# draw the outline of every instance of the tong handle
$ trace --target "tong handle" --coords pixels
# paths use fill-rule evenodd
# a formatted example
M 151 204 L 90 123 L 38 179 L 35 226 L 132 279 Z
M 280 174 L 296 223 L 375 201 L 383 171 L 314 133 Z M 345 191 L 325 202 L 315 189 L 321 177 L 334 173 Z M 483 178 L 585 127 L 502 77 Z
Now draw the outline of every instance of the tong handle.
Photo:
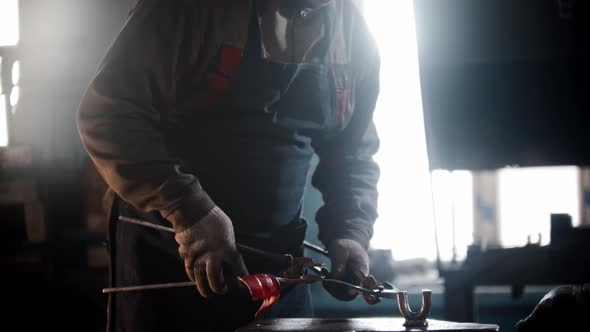
M 282 268 L 288 268 L 293 260 L 292 256 L 287 254 L 283 255 L 247 246 L 242 244 L 237 243 L 236 246 L 238 250 L 242 253 L 247 253 L 263 257 L 274 265 L 278 266 Z M 137 225 L 158 230 L 167 232 L 174 233 L 173 228 L 159 225 L 149 222 L 132 218 L 120 216 L 118 218 L 119 221 Z
M 243 254 L 251 254 L 265 259 L 269 263 L 282 269 L 286 269 L 290 266 L 294 259 L 292 255 L 288 254 L 279 254 L 259 249 L 251 247 L 241 244 L 237 243 L 236 246 L 239 252 Z

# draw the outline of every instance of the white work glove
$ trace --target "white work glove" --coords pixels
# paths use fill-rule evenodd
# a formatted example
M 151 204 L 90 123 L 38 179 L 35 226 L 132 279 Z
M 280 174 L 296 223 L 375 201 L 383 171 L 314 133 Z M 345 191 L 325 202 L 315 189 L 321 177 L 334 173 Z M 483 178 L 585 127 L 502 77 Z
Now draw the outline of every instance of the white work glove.
M 331 242 L 328 246 L 328 252 L 331 259 L 331 274 L 328 278 L 344 281 L 355 285 L 372 289 L 377 287 L 377 281 L 371 276 L 367 276 L 369 269 L 369 259 L 366 250 L 356 241 L 349 239 L 338 239 Z M 324 287 L 332 296 L 341 301 L 350 301 L 354 299 L 358 296 L 359 292 L 351 288 L 336 284 L 324 283 Z M 366 302 L 370 304 L 375 304 L 379 302 L 373 295 L 364 296 Z
M 195 282 L 199 293 L 206 298 L 218 294 L 223 294 L 227 292 L 228 287 L 224 276 L 242 276 L 247 274 L 247 270 L 241 256 L 237 251 L 232 223 L 229 217 L 218 207 L 214 207 L 207 215 L 190 227 L 176 233 L 175 239 L 179 246 L 179 253 L 184 262 L 186 272 L 190 279 Z

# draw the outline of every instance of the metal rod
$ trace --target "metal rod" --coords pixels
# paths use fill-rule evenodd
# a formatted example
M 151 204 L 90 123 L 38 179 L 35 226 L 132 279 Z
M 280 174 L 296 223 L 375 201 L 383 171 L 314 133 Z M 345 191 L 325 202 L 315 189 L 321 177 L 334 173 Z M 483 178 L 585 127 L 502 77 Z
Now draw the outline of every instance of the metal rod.
M 265 256 L 269 259 L 273 259 L 283 262 L 287 264 L 294 258 L 290 255 L 284 255 L 271 252 L 259 249 L 236 243 L 236 246 L 240 251 Z M 125 217 L 123 216 L 119 216 L 118 219 L 123 222 L 129 223 L 158 230 L 168 232 L 174 233 L 173 228 L 167 227 L 144 221 L 132 218 Z
M 159 284 L 153 284 L 134 286 L 125 287 L 105 288 L 101 291 L 106 294 L 108 293 L 129 292 L 135 291 L 152 290 L 160 289 L 175 288 L 194 286 L 196 285 L 195 282 L 190 281 L 186 282 L 171 283 Z
M 383 289 L 385 290 L 378 289 L 374 289 L 374 290 L 355 285 L 340 280 L 334 279 L 324 279 L 323 282 L 326 283 L 338 284 L 355 290 L 361 293 L 366 294 L 373 295 L 380 298 L 384 298 L 395 299 L 395 297 L 400 291 L 396 289 Z
M 322 282 L 338 284 L 354 289 L 360 292 L 378 296 L 393 293 L 393 291 L 389 291 L 386 293 L 376 290 L 372 290 L 351 284 L 343 281 L 332 279 L 324 279 L 320 278 L 316 279 L 308 278 L 276 278 L 282 284 L 311 283 Z M 151 284 L 123 287 L 105 288 L 101 291 L 106 294 L 111 293 L 127 292 L 162 289 L 188 287 L 195 286 L 195 282 L 191 281 L 183 282 L 157 284 Z
M 173 228 L 163 226 L 159 225 L 153 223 L 140 220 L 126 217 L 122 216 L 117 217 L 121 221 L 146 227 L 155 229 L 168 232 L 174 233 L 174 232 Z
M 173 228 L 159 225 L 153 223 L 140 220 L 123 216 L 119 216 L 118 219 L 121 221 L 142 226 L 159 230 L 174 233 Z M 328 252 L 324 249 L 316 245 L 306 241 L 304 241 L 304 247 L 305 247 L 313 251 L 327 256 Z M 265 251 L 242 245 L 238 245 L 251 251 L 263 252 Z M 269 254 L 268 251 L 264 253 Z
M 153 290 L 173 288 L 177 288 L 195 286 L 195 282 L 191 281 L 185 282 L 168 283 L 160 284 L 151 284 L 123 287 L 105 288 L 101 291 L 106 294 L 110 293 L 131 292 L 136 291 Z M 300 278 L 286 278 L 276 277 L 280 284 L 285 284 L 283 285 L 306 283 L 308 284 L 322 281 L 322 279 Z
M 307 241 L 304 241 L 304 247 L 313 251 L 317 253 L 319 253 L 327 257 L 329 256 L 328 251 L 318 246 Z
M 174 233 L 173 228 L 167 227 L 144 221 L 132 218 L 121 216 L 117 217 L 121 221 L 142 226 L 159 230 Z M 304 247 L 305 247 L 313 251 L 327 256 L 328 252 L 324 249 L 317 245 L 311 243 L 307 241 L 304 241 Z M 253 249 L 250 251 L 256 251 L 261 252 L 262 250 L 249 247 L 248 246 L 240 245 L 241 246 L 248 249 Z

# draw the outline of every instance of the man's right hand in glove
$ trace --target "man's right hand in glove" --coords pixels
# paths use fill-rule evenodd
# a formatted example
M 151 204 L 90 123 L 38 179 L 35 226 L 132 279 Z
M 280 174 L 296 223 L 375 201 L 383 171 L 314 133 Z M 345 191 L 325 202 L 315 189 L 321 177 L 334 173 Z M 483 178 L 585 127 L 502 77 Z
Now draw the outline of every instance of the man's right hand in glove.
M 186 272 L 190 279 L 195 282 L 199 293 L 206 298 L 218 294 L 224 294 L 227 290 L 227 285 L 224 276 L 241 276 L 247 274 L 247 270 L 241 256 L 237 251 L 232 223 L 229 217 L 218 207 L 214 207 L 207 215 L 186 229 L 175 229 L 175 239 L 179 246 L 179 253 L 184 262 Z
M 358 242 L 348 239 L 338 239 L 331 242 L 328 246 L 328 250 L 332 264 L 332 272 L 329 278 L 339 280 L 359 286 L 373 289 L 378 287 L 377 281 L 371 276 L 366 276 L 369 272 L 369 260 L 367 252 Z M 359 292 L 346 286 L 330 284 L 324 284 L 324 288 L 333 296 L 340 301 L 350 301 L 356 298 L 359 294 Z M 379 299 L 372 295 L 365 294 L 363 296 L 368 304 L 373 305 L 379 302 Z

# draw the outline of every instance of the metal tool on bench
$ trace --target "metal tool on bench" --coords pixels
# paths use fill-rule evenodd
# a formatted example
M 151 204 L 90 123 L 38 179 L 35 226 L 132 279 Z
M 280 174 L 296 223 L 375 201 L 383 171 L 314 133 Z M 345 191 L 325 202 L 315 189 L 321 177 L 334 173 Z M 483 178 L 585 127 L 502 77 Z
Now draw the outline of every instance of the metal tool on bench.
M 294 257 L 288 254 L 284 255 L 261 250 L 240 244 L 236 244 L 239 251 L 258 255 L 285 267 L 284 277 L 276 277 L 280 284 L 285 285 L 304 283 L 330 283 L 342 285 L 356 290 L 360 293 L 371 295 L 379 299 L 388 299 L 397 300 L 399 312 L 405 320 L 404 326 L 411 328 L 429 326 L 427 321 L 432 305 L 432 292 L 428 290 L 422 290 L 422 303 L 419 311 L 414 312 L 409 305 L 407 292 L 399 290 L 393 285 L 387 282 L 375 289 L 370 289 L 352 284 L 339 280 L 329 278 L 329 271 L 323 266 L 306 257 Z M 194 286 L 194 282 L 185 282 L 110 288 L 103 289 L 103 293 L 110 293 L 181 287 Z M 119 221 L 173 233 L 174 229 L 131 218 L 120 216 Z M 322 248 L 304 241 L 304 246 L 310 250 L 328 257 L 328 252 Z M 306 268 L 315 274 L 304 274 Z
M 385 298 L 386 299 L 397 300 L 398 308 L 400 313 L 405 320 L 404 326 L 409 328 L 420 327 L 428 327 L 427 319 L 430 313 L 432 302 L 432 292 L 429 290 L 422 290 L 422 303 L 419 311 L 415 312 L 411 309 L 409 305 L 407 292 L 400 290 L 392 284 L 388 282 L 383 282 L 382 285 L 375 289 L 371 289 L 355 285 L 339 280 L 328 278 L 329 274 L 324 267 L 313 266 L 308 269 L 317 273 L 316 278 L 318 282 L 338 284 L 357 290 L 359 293 L 371 295 L 379 299 Z M 313 279 L 313 276 L 306 275 L 301 278 L 306 278 Z M 323 253 L 327 256 L 327 251 Z

